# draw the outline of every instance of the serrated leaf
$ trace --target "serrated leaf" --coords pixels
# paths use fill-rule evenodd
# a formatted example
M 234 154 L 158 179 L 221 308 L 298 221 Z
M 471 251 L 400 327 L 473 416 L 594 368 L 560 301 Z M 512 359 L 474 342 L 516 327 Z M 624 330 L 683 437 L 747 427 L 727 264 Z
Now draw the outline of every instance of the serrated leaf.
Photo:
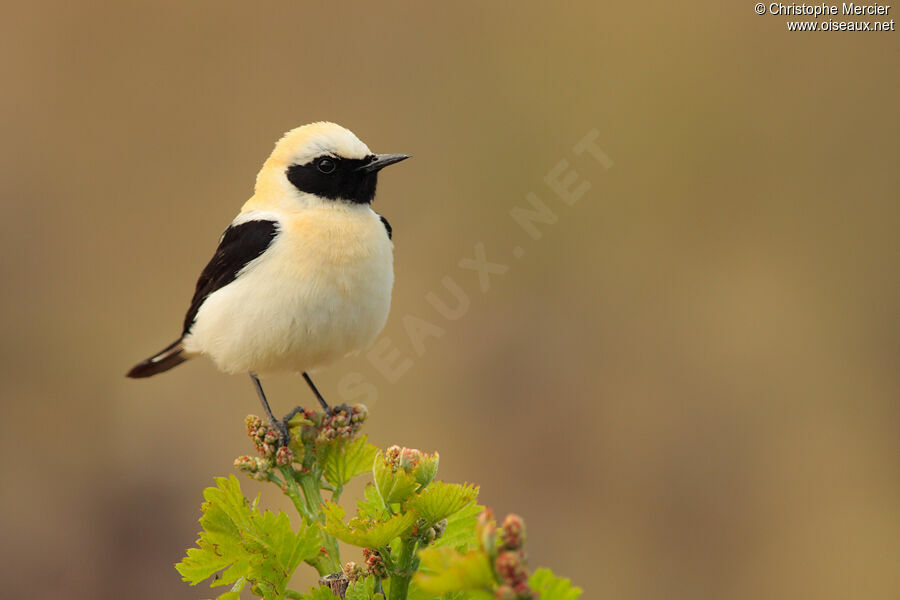
M 543 568 L 536 570 L 529 579 L 528 583 L 530 587 L 538 593 L 541 600 L 577 600 L 582 593 L 582 589 L 576 586 L 573 586 L 571 580 L 554 575 L 549 569 Z
M 438 469 L 439 461 L 439 454 L 435 452 L 431 454 L 424 454 L 415 469 L 413 475 L 417 482 L 423 487 L 428 485 L 435 477 Z
M 473 590 L 453 592 L 438 595 L 433 593 L 427 592 L 418 587 L 414 581 L 410 584 L 408 593 L 407 600 L 495 600 L 496 596 L 491 592 L 483 590 Z
M 245 544 L 258 549 L 251 561 L 252 573 L 263 592 L 265 597 L 280 598 L 292 574 L 303 561 L 316 556 L 322 543 L 315 527 L 304 527 L 299 534 L 294 534 L 288 517 L 285 512 L 274 513 L 267 511 L 254 520 L 254 529 L 245 535 Z
M 374 576 L 369 576 L 358 580 L 356 582 L 350 583 L 345 593 L 344 600 L 373 600 L 374 596 Z
M 494 577 L 486 554 L 478 550 L 464 554 L 450 548 L 427 548 L 419 552 L 420 565 L 419 570 L 414 577 L 417 586 L 426 592 L 437 594 L 471 590 L 490 590 L 494 583 Z
M 363 490 L 364 498 L 357 500 L 357 514 L 360 519 L 381 521 L 385 520 L 388 516 L 385 505 L 373 483 L 368 483 Z
M 375 485 L 380 496 L 386 504 L 401 503 L 414 493 L 419 486 L 416 480 L 401 469 L 394 470 L 385 462 L 383 453 L 379 451 L 374 461 L 373 472 Z
M 242 494 L 238 480 L 234 476 L 216 479 L 217 487 L 205 489 L 204 496 L 207 501 L 202 505 L 201 530 L 197 548 L 189 549 L 185 558 L 176 567 L 183 579 L 195 585 L 224 569 L 222 576 L 210 583 L 211 587 L 235 584 L 231 591 L 222 594 L 227 598 L 240 590 L 246 582 L 256 583 L 266 599 L 281 598 L 292 573 L 302 561 L 315 557 L 321 544 L 317 527 L 305 526 L 296 534 L 285 512 L 273 513 L 268 511 L 262 514 L 257 511 L 255 502 L 251 505 Z
M 378 452 L 378 448 L 372 444 L 368 443 L 366 436 L 362 436 L 349 442 L 334 441 L 325 445 L 323 455 L 324 471 L 323 475 L 328 483 L 335 487 L 342 487 L 355 477 L 371 470 L 376 456 Z
M 245 587 L 247 582 L 245 578 L 241 577 L 236 581 L 231 590 L 222 594 L 217 597 L 217 600 L 240 600 L 240 596 L 241 592 Z
M 343 522 L 345 512 L 343 508 L 331 502 L 326 502 L 323 508 L 326 521 L 322 528 L 329 534 L 346 543 L 365 548 L 382 548 L 387 545 L 395 538 L 409 532 L 413 527 L 418 517 L 415 511 L 411 511 L 396 515 L 383 522 L 362 521 L 361 524 L 351 527 Z
M 447 518 L 448 523 L 442 536 L 432 543 L 433 547 L 449 547 L 463 552 L 476 549 L 480 545 L 476 528 L 479 515 L 485 508 L 476 504 L 471 504 Z
M 301 596 L 302 600 L 340 600 L 340 598 L 334 594 L 330 588 L 326 586 L 321 586 L 323 587 L 312 588 L 309 593 L 304 594 Z
M 205 502 L 201 506 L 202 514 L 200 524 L 203 529 L 197 542 L 198 547 L 189 549 L 186 556 L 176 567 L 183 579 L 193 585 L 211 577 L 217 572 L 230 566 L 219 580 L 215 581 L 213 585 L 229 585 L 240 579 L 249 570 L 249 558 L 243 550 L 238 523 L 245 527 L 249 525 L 251 517 L 250 505 L 240 492 L 240 487 L 236 477 L 216 478 L 217 487 L 204 489 Z
M 478 494 L 478 488 L 470 485 L 451 484 L 439 481 L 433 483 L 428 487 L 409 499 L 407 503 L 408 507 L 416 510 L 419 514 L 430 526 L 456 513 L 466 506 L 474 502 Z

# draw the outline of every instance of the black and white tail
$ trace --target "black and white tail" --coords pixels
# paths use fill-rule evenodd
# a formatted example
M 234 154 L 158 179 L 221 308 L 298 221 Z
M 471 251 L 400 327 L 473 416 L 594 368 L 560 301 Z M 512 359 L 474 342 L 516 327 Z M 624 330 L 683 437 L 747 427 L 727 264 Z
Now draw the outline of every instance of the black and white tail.
M 149 358 L 137 364 L 125 375 L 130 378 L 146 378 L 168 370 L 186 361 L 187 359 L 183 352 L 182 339 L 180 338 L 161 351 Z

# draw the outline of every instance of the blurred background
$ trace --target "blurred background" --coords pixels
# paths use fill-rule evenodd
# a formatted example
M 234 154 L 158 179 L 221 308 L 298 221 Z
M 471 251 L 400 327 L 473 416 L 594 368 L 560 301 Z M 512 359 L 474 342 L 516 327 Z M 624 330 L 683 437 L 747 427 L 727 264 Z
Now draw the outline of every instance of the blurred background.
M 531 564 L 548 566 L 580 583 L 589 599 L 900 598 L 899 228 L 900 33 L 787 33 L 784 17 L 754 15 L 752 3 L 536 3 L 217 3 L 36 2 L 6 5 L 0 47 L 3 93 L 0 349 L 4 475 L 0 488 L 0 572 L 7 598 L 203 598 L 211 591 L 184 585 L 172 566 L 196 538 L 202 490 L 250 449 L 242 417 L 260 409 L 247 378 L 223 376 L 202 359 L 148 381 L 125 380 L 124 372 L 177 336 L 196 278 L 225 227 L 251 192 L 256 172 L 283 131 L 312 120 L 334 120 L 354 130 L 375 152 L 408 152 L 415 158 L 384 173 L 374 207 L 394 225 L 396 284 L 392 313 L 382 337 L 397 354 L 394 373 L 365 356 L 345 360 L 316 376 L 326 398 L 368 402 L 370 440 L 441 451 L 441 478 L 482 484 L 481 500 L 500 515 L 517 511 L 528 523 Z M 534 239 L 510 215 L 536 194 L 557 217 Z M 313 399 L 297 376 L 265 381 L 278 413 Z M 574 206 L 561 201 L 544 180 L 563 161 L 562 172 L 591 185 Z M 507 271 L 490 275 L 484 292 L 477 272 L 458 265 L 475 257 L 477 245 Z M 449 321 L 428 300 L 430 293 L 454 305 L 445 277 L 463 291 L 469 306 Z M 572 150 L 588 134 L 612 164 Z M 428 322 L 430 335 L 417 348 L 406 329 Z M 266 507 L 289 508 L 273 487 L 263 493 Z M 301 569 L 293 587 L 307 590 L 312 570 Z M 265 488 L 242 477 L 248 495 Z

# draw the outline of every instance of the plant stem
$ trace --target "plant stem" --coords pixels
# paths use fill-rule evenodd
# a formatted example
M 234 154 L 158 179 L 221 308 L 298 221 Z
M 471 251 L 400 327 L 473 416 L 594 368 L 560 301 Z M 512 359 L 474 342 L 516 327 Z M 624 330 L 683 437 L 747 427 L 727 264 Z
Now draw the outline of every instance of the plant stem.
M 312 473 L 298 473 L 296 477 L 302 491 L 307 509 L 311 514 L 311 519 L 320 523 L 324 523 L 324 515 L 321 507 L 324 503 L 319 486 L 320 476 Z M 342 569 L 337 541 L 334 537 L 322 532 L 323 546 L 327 554 L 321 555 L 316 559 L 314 565 L 321 575 L 326 575 L 341 572 Z
M 310 523 L 318 519 L 309 510 L 306 500 L 298 487 L 294 471 L 290 465 L 278 467 L 284 476 L 284 480 L 287 494 L 292 501 L 295 507 L 304 519 Z
M 415 538 L 411 537 L 403 541 L 399 550 L 397 560 L 397 569 L 391 577 L 389 593 L 389 600 L 406 600 L 408 593 L 409 584 L 415 571 L 414 564 L 416 557 L 415 551 L 417 543 Z

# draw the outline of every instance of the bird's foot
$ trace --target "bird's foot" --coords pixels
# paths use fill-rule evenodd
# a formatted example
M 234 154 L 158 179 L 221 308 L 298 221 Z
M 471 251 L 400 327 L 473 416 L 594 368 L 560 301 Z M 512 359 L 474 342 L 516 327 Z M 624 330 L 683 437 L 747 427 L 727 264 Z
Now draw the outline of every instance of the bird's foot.
M 273 425 L 279 432 L 281 436 L 281 446 L 287 446 L 290 441 L 290 428 L 289 423 L 297 414 L 305 414 L 305 409 L 301 406 L 297 406 L 290 411 L 281 419 L 276 419 Z
M 274 428 L 278 431 L 280 437 L 279 444 L 280 447 L 287 446 L 290 441 L 290 435 L 289 428 L 285 419 L 279 420 L 276 419 L 272 424 Z
M 328 406 L 325 412 L 330 419 L 334 419 L 338 417 L 343 413 L 345 413 L 346 425 L 350 425 L 353 415 L 353 407 L 347 404 Z

